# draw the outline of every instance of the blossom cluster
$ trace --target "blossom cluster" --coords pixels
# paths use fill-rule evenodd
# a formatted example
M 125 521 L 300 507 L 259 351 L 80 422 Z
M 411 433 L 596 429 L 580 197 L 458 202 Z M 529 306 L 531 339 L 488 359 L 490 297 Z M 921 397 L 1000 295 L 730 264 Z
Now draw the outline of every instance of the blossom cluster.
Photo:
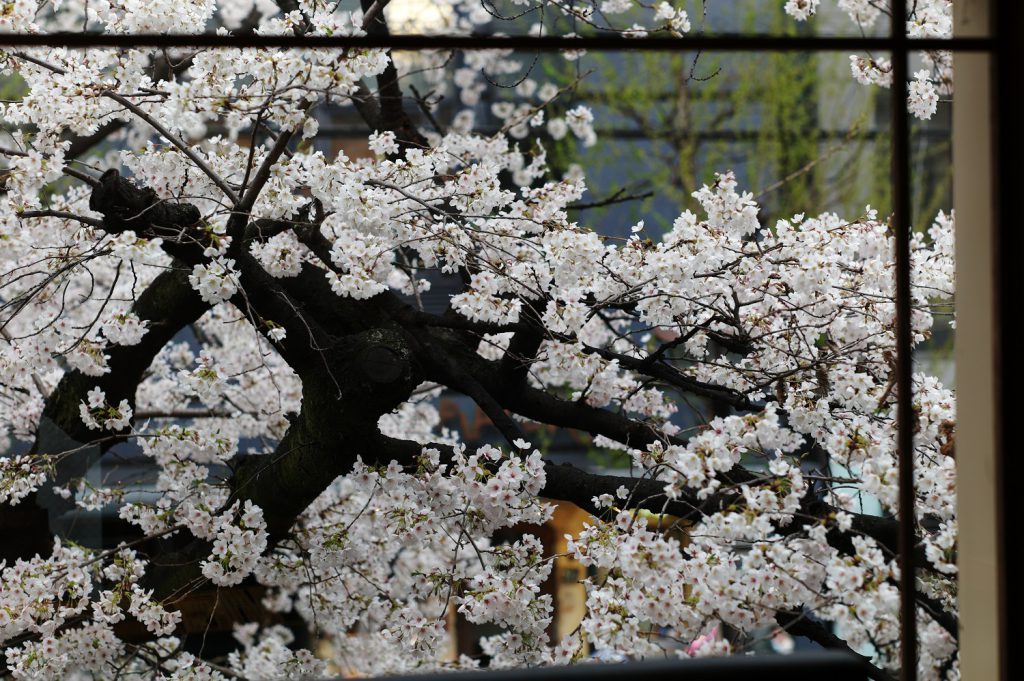
M 907 108 L 917 119 L 928 120 L 935 114 L 940 96 L 951 95 L 953 81 L 952 52 L 948 50 L 923 51 L 920 56 L 925 68 L 916 71 L 909 85 Z M 923 0 L 912 3 L 905 23 L 906 36 L 913 38 L 947 39 L 952 37 L 953 25 L 953 0 Z M 892 83 L 892 65 L 888 59 L 851 55 L 850 60 L 853 77 L 860 83 L 890 87 Z M 880 3 L 869 0 L 836 0 L 836 8 L 848 15 L 859 31 L 868 32 L 874 28 L 883 12 L 890 15 L 888 3 Z M 822 0 L 786 0 L 784 10 L 798 21 L 806 21 L 815 15 Z
M 124 549 L 111 553 L 105 564 L 93 558 L 85 549 L 63 545 L 57 539 L 50 557 L 21 560 L 10 566 L 0 565 L 0 587 L 4 596 L 3 606 L 0 610 L 0 640 L 27 639 L 24 645 L 6 647 L 6 665 L 16 678 L 58 678 L 73 673 L 103 674 L 124 655 L 126 644 L 114 633 L 113 626 L 130 615 L 156 636 L 163 636 L 174 630 L 181 618 L 180 613 L 167 610 L 150 598 L 151 594 L 138 585 L 147 564 L 132 551 Z M 78 626 L 68 626 L 81 620 L 85 622 Z
M 201 523 L 190 524 L 190 529 L 198 536 L 213 539 L 212 555 L 202 563 L 202 574 L 219 586 L 231 586 L 239 583 L 253 571 L 259 558 L 267 547 L 267 535 L 261 509 L 247 500 L 240 509 L 237 501 L 222 514 L 207 524 Z
M 359 675 L 476 666 L 477 659 L 447 659 L 445 647 L 455 615 L 498 631 L 479 642 L 494 667 L 575 662 L 594 650 L 607 656 L 708 655 L 743 651 L 723 630 L 751 636 L 786 612 L 807 611 L 855 647 L 871 642 L 876 664 L 894 669 L 898 659 L 898 570 L 887 546 L 862 532 L 867 500 L 899 519 L 896 440 L 894 238 L 888 219 L 869 206 L 858 216 L 799 214 L 770 222 L 731 171 L 717 174 L 661 234 L 642 221 L 602 234 L 578 205 L 588 187 L 579 167 L 557 170 L 547 155 L 561 139 L 596 145 L 595 110 L 566 98 L 567 84 L 528 75 L 494 99 L 482 97 L 492 78 L 521 73 L 523 63 L 499 49 L 466 53 L 445 82 L 442 53 L 406 63 L 382 50 L 197 50 L 183 54 L 99 49 L 0 52 L 0 68 L 19 74 L 24 92 L 0 107 L 11 132 L 0 148 L 6 167 L 0 197 L 0 447 L 20 453 L 0 458 L 0 512 L 44 489 L 87 511 L 110 505 L 147 540 L 168 536 L 202 547 L 196 579 L 226 590 L 251 579 L 265 588 L 264 609 L 294 615 L 329 640 L 335 665 Z M 429 289 L 431 271 L 462 277 L 437 325 L 472 343 L 465 354 L 490 371 L 523 366 L 522 388 L 567 412 L 592 415 L 594 447 L 623 452 L 638 477 L 574 499 L 599 514 L 567 542 L 567 553 L 587 567 L 585 613 L 577 631 L 560 641 L 549 639 L 553 600 L 543 587 L 558 558 L 537 537 L 508 529 L 549 521 L 553 503 L 543 499 L 551 470 L 532 443 L 503 431 L 509 446 L 467 447 L 442 421 L 436 399 L 445 385 L 425 382 L 362 430 L 352 469 L 327 475 L 314 501 L 278 533 L 270 505 L 254 503 L 231 475 L 249 461 L 269 469 L 292 453 L 277 450 L 311 402 L 309 379 L 339 379 L 309 327 L 260 316 L 246 286 L 258 279 L 287 315 L 338 307 L 398 325 L 376 302 L 414 300 Z M 183 649 L 187 626 L 150 583 L 147 557 L 121 546 L 102 552 L 58 540 L 51 553 L 0 564 L 0 640 L 15 678 L 55 678 L 77 671 L 101 676 L 113 668 L 151 679 L 299 678 L 326 674 L 326 666 L 281 628 L 242 624 L 234 632 L 239 647 L 215 667 Z M 113 32 L 196 30 L 210 21 L 231 29 L 253 21 L 259 33 L 360 34 L 365 15 L 314 0 L 285 15 L 263 0 L 89 4 L 64 1 L 50 11 L 19 0 L 0 12 L 0 30 L 44 31 L 86 25 Z M 933 375 L 914 374 L 916 528 L 927 562 L 920 566 L 922 591 L 950 614 L 956 610 L 955 395 Z M 368 120 L 367 156 L 327 153 L 316 144 L 318 107 L 366 104 L 365 87 L 392 65 L 458 97 L 452 120 L 401 131 Z M 943 322 L 954 294 L 953 215 L 943 213 L 911 234 L 913 342 L 925 343 Z M 202 216 L 195 225 L 124 228 L 90 206 L 89 169 L 117 167 L 164 204 L 189 203 Z M 596 23 L 629 36 L 691 30 L 687 12 L 669 3 L 603 0 L 559 5 L 531 31 L 543 35 L 566 22 Z M 115 441 L 135 446 L 152 474 L 145 480 L 56 479 L 56 462 L 79 453 L 43 437 L 55 418 L 100 450 Z M 933 613 L 921 612 L 921 676 L 956 678 L 956 642 Z M 948 56 L 933 52 L 910 86 L 912 112 L 927 119 L 949 89 Z M 205 306 L 172 329 L 141 295 L 171 281 Z M 444 1 L 445 30 L 470 34 L 498 11 L 467 0 Z M 917 2 L 910 33 L 941 38 L 949 33 L 947 1 Z M 159 333 L 170 340 L 136 370 L 139 384 L 125 393 L 115 374 Z M 103 126 L 114 146 L 72 164 L 69 139 L 96 134 Z M 890 85 L 890 65 L 855 56 L 851 70 L 860 82 Z M 691 429 L 678 424 L 687 393 L 720 406 Z M 840 0 L 837 5 L 865 28 L 878 19 L 877 3 Z M 317 352 L 325 368 L 300 372 L 286 361 L 289 345 Z M 151 641 L 123 641 L 113 626 L 130 618 L 146 627 Z M 522 329 L 540 332 L 526 362 L 513 341 Z M 324 295 L 290 306 L 290 293 L 313 281 Z M 390 437 L 418 454 L 402 460 L 376 448 Z M 821 3 L 789 0 L 786 10 L 803 20 Z M 484 100 L 500 130 L 477 130 Z M 635 490 L 653 484 L 661 511 Z

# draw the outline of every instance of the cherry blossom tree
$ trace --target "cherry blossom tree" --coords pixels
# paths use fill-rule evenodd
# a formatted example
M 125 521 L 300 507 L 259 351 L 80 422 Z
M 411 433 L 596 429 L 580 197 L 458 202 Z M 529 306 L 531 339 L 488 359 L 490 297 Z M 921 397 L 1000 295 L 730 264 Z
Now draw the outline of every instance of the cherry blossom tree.
M 873 678 L 890 678 L 898 660 L 897 492 L 895 446 L 893 233 L 884 214 L 765 216 L 729 171 L 695 193 L 701 212 L 683 212 L 663 235 L 634 224 L 625 238 L 598 233 L 577 209 L 587 188 L 582 170 L 557 176 L 546 164 L 544 141 L 563 134 L 594 145 L 593 112 L 581 105 L 553 118 L 547 112 L 571 84 L 523 78 L 496 134 L 475 131 L 474 110 L 496 75 L 522 74 L 528 65 L 504 51 L 422 55 L 406 63 L 381 49 L 25 49 L 0 51 L 3 75 L 20 83 L 20 96 L 0 103 L 4 129 L 0 241 L 0 457 L 0 630 L 6 672 L 17 678 L 106 678 L 129 673 L 152 679 L 296 678 L 326 674 L 329 667 L 282 627 L 236 622 L 237 650 L 214 660 L 189 651 L 181 604 L 195 593 L 260 586 L 263 612 L 292 614 L 332 645 L 334 665 L 367 674 L 475 666 L 479 661 L 443 654 L 449 614 L 501 629 L 480 642 L 493 667 L 578 662 L 591 650 L 633 657 L 742 653 L 750 634 L 769 625 L 871 659 Z M 0 5 L 0 31 L 89 30 L 117 33 L 224 31 L 303 35 L 388 34 L 387 0 L 348 10 L 320 0 L 162 0 L 146 3 L 15 0 Z M 934 377 L 917 373 L 915 381 L 918 587 L 922 678 L 956 678 L 954 395 Z M 567 549 L 597 576 L 585 577 L 586 615 L 573 635 L 551 641 L 552 600 L 541 588 L 555 560 L 534 535 L 494 542 L 495 531 L 548 520 L 555 504 L 572 502 L 595 516 Z M 686 39 L 690 17 L 667 2 L 548 2 L 538 31 L 606 29 L 634 37 L 660 31 Z M 912 234 L 915 341 L 923 343 L 948 312 L 953 293 L 953 218 L 944 214 Z M 524 426 L 531 421 L 580 432 L 631 460 L 635 476 L 600 475 L 547 460 Z M 486 413 L 505 442 L 469 448 L 440 424 L 435 398 L 442 389 L 464 394 Z M 315 150 L 319 110 L 349 106 L 365 121 L 371 158 Z M 533 6 L 438 0 L 441 32 L 465 33 Z M 125 442 L 138 447 L 156 472 L 155 485 L 92 479 L 88 470 Z M 116 545 L 90 545 L 54 519 L 110 508 L 136 532 Z M 914 113 L 929 116 L 949 71 L 941 54 L 910 88 Z M 461 104 L 447 120 L 403 89 L 414 70 Z M 462 285 L 442 314 L 419 304 L 435 270 L 458 278 Z M 910 25 L 948 35 L 949 2 L 918 2 Z M 697 428 L 683 429 L 672 418 L 694 398 L 713 407 Z M 885 64 L 854 60 L 857 78 L 884 85 Z M 871 22 L 877 4 L 838 1 L 858 22 Z M 786 9 L 803 19 L 819 4 L 789 1 Z M 862 512 L 866 495 L 881 503 L 881 516 Z

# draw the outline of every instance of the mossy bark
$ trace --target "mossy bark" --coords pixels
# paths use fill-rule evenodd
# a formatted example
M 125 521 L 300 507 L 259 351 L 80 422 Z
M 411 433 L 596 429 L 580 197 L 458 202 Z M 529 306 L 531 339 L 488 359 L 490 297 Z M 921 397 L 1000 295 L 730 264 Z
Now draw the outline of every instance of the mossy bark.
M 251 500 L 263 509 L 272 542 L 283 538 L 299 514 L 338 476 L 350 470 L 358 455 L 372 459 L 376 456 L 370 449 L 379 437 L 378 419 L 405 401 L 421 379 L 422 374 L 402 333 L 387 329 L 374 329 L 346 338 L 325 357 L 324 371 L 303 374 L 303 408 L 272 455 L 248 457 L 237 469 L 232 479 L 232 500 Z

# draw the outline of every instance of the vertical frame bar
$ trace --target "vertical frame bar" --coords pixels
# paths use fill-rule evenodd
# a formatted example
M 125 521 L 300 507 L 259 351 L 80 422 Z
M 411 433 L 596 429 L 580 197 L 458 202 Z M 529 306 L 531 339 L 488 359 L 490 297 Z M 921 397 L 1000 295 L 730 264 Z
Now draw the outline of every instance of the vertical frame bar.
M 896 334 L 897 446 L 899 497 L 900 632 L 900 668 L 902 681 L 914 681 L 917 670 L 916 589 L 914 558 L 916 538 L 914 468 L 914 429 L 912 369 L 910 226 L 909 125 L 907 108 L 909 59 L 906 30 L 907 0 L 893 0 L 891 6 L 892 76 L 892 184 L 893 206 L 892 227 L 895 245 L 895 310 Z
M 999 648 L 993 658 L 999 660 L 999 668 L 993 677 L 1004 681 L 1021 676 L 1020 656 L 1011 656 L 1009 649 L 1009 604 L 1022 600 L 1020 579 L 1008 579 L 1008 558 L 1010 551 L 1012 527 L 1007 515 L 1008 500 L 1019 491 L 1020 457 L 1010 457 L 1006 445 L 1017 435 L 1010 433 L 1011 424 L 1006 405 L 1011 404 L 1010 383 L 1002 377 L 1013 375 L 1012 365 L 1020 365 L 1020 354 L 1007 352 L 1011 319 L 1019 319 L 1019 309 L 1010 310 L 1014 302 L 1008 292 L 1020 284 L 1016 274 L 1020 258 L 1010 237 L 1013 224 L 1009 218 L 1020 210 L 1018 195 L 1010 189 L 1010 178 L 1019 171 L 1021 155 L 1024 151 L 1024 132 L 1020 126 L 1021 114 L 1020 99 L 1014 95 L 1020 87 L 1020 75 L 1024 70 L 1024 53 L 1021 49 L 1021 39 L 1024 35 L 1024 5 L 1020 2 L 999 2 L 984 0 L 985 7 L 996 14 L 988 33 L 994 30 L 997 49 L 990 53 L 993 65 L 994 83 L 989 103 L 996 113 L 989 141 L 995 150 L 994 179 L 990 186 L 991 193 L 998 198 L 992 236 L 994 250 L 992 304 L 995 310 L 991 366 L 994 373 L 992 391 L 996 403 L 992 410 L 996 487 L 994 492 L 997 535 L 993 552 L 997 575 L 997 607 L 992 616 L 996 630 L 993 639 Z

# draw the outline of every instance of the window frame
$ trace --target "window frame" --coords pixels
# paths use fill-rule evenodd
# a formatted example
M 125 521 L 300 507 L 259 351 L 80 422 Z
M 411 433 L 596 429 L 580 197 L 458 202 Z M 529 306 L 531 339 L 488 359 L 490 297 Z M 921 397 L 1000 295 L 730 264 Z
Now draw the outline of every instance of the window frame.
M 907 92 L 909 54 L 922 50 L 952 50 L 957 56 L 957 93 L 953 106 L 954 202 L 958 223 L 956 244 L 957 292 L 956 378 L 958 401 L 957 452 L 959 545 L 960 665 L 965 679 L 1010 679 L 1006 632 L 1008 583 L 1005 568 L 1010 529 L 1003 508 L 1013 477 L 1002 444 L 1009 439 L 1003 414 L 1006 392 L 999 370 L 1006 368 L 1001 335 L 1007 327 L 1009 300 L 998 291 L 1008 291 L 1011 250 L 1005 240 L 1015 197 L 1000 182 L 1012 170 L 1020 148 L 1020 124 L 1009 102 L 1016 74 L 1024 72 L 1024 62 L 1014 44 L 1024 23 L 1024 3 L 987 0 L 955 0 L 953 39 L 910 39 L 893 19 L 887 37 L 731 35 L 703 35 L 680 38 L 563 37 L 421 36 L 261 36 L 65 33 L 37 34 L 0 33 L 0 47 L 202 47 L 456 49 L 514 49 L 544 51 L 579 49 L 610 51 L 886 51 L 891 57 L 893 228 L 896 238 L 897 432 L 901 508 L 914 508 L 913 465 L 912 352 L 910 318 L 910 179 Z M 915 678 L 917 643 L 914 590 L 913 513 L 901 513 L 900 530 L 902 680 Z M 892 17 L 907 15 L 908 0 L 890 0 Z

